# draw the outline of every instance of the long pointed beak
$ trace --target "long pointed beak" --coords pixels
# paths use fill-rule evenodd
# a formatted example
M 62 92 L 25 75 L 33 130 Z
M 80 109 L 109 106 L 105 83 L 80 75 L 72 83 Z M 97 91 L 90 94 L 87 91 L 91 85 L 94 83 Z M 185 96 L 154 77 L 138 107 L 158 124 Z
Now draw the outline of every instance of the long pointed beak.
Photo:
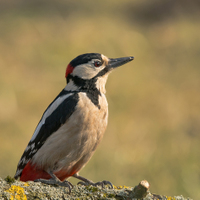
M 110 69 L 108 70 L 111 70 L 127 63 L 133 60 L 135 58 L 132 56 L 128 57 L 125 57 L 112 59 L 112 58 L 109 59 L 107 67 Z

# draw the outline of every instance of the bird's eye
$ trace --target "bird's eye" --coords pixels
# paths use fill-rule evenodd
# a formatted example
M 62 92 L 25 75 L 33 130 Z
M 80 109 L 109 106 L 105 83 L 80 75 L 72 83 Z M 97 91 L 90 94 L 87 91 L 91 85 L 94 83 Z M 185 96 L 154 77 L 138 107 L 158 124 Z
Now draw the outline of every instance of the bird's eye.
M 99 61 L 95 61 L 94 64 L 95 67 L 99 67 L 103 64 Z

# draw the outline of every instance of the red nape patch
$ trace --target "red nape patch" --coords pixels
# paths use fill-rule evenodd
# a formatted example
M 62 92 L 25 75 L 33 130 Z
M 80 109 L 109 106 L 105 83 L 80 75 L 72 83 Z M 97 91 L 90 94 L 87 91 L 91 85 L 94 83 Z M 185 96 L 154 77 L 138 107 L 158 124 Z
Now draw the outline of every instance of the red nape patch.
M 23 182 L 30 181 L 34 181 L 34 180 L 42 178 L 43 179 L 50 179 L 51 177 L 48 173 L 43 170 L 38 168 L 34 165 L 32 165 L 29 161 L 24 168 L 21 175 L 20 180 L 21 181 L 25 181 Z
M 65 78 L 67 78 L 67 76 L 73 72 L 74 67 L 73 67 L 70 63 L 67 67 L 65 75 Z

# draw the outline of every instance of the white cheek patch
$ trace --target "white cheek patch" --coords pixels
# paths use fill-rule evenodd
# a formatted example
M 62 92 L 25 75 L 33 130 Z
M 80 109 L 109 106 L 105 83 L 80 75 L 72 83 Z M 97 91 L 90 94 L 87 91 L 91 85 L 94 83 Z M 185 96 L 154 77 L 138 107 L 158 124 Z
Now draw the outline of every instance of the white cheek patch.
M 94 67 L 92 63 L 93 62 L 87 64 L 83 64 L 75 67 L 72 73 L 73 76 L 77 76 L 83 79 L 90 79 L 94 77 L 105 67 L 104 65 L 99 67 Z

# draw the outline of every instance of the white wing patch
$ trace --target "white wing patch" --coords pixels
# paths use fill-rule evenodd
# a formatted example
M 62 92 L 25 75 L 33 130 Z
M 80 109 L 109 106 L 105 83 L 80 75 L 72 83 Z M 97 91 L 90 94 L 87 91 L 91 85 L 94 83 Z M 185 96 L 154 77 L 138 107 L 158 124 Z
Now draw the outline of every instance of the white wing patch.
M 35 147 L 35 143 L 32 144 L 27 146 L 25 150 L 26 151 L 30 150 L 29 149 L 33 150 Z
M 45 122 L 46 118 L 51 115 L 53 111 L 55 111 L 58 106 L 67 98 L 73 94 L 74 93 L 70 93 L 70 94 L 65 95 L 58 98 L 53 103 L 45 112 L 43 115 L 41 120 L 36 128 L 36 129 L 30 141 L 34 141 L 42 126 Z M 27 146 L 27 148 L 31 148 L 29 147 Z
M 38 150 L 37 145 L 38 145 L 42 142 L 38 141 L 37 144 L 34 141 L 39 133 L 41 129 L 41 128 L 45 123 L 46 119 L 54 112 L 63 101 L 72 95 L 73 95 L 73 93 L 69 93 L 65 95 L 63 95 L 54 100 L 54 102 L 47 108 L 42 117 L 29 143 L 24 152 L 24 153 L 21 158 L 18 164 L 17 170 L 15 176 L 13 177 L 17 178 L 21 174 L 23 170 L 25 165 L 31 160 L 33 154 L 34 155 Z

